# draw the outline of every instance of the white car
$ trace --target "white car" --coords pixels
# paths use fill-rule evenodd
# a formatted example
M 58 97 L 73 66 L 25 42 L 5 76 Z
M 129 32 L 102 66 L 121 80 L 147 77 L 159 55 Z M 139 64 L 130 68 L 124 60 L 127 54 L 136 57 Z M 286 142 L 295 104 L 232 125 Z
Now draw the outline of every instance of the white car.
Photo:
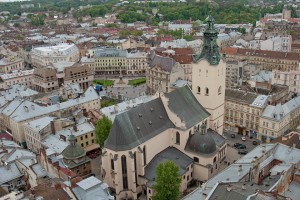
M 242 139 L 241 137 L 242 141 L 246 141 L 246 137 L 242 137 Z

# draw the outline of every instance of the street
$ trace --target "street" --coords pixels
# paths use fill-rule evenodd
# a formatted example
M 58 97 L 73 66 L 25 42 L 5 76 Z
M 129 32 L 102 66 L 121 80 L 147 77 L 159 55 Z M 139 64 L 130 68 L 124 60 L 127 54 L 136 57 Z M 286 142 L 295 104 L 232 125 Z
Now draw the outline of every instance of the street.
M 243 144 L 247 147 L 246 149 L 248 152 L 255 148 L 256 146 L 260 144 L 258 140 L 254 139 L 251 139 L 247 136 L 244 137 L 246 137 L 246 141 L 242 141 L 242 139 L 241 139 L 243 136 L 235 133 L 235 138 L 232 138 L 231 136 L 232 132 L 228 132 L 224 130 L 224 135 L 228 144 L 229 144 L 232 148 L 235 143 L 238 143 Z M 258 142 L 257 145 L 253 145 L 252 141 L 256 141 Z

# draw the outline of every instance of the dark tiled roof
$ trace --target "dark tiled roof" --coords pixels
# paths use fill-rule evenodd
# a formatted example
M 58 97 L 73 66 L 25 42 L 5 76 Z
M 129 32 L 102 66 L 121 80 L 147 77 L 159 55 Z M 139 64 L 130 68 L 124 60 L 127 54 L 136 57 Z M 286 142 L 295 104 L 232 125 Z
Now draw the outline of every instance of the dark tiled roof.
M 272 143 L 281 143 L 291 147 L 294 147 L 300 149 L 300 134 L 296 133 L 295 133 L 289 138 L 283 139 L 283 137 L 281 136 L 272 140 Z
M 241 102 L 248 104 L 250 104 L 255 100 L 258 95 L 256 94 L 244 91 L 235 89 L 226 89 L 225 92 L 225 99 L 227 100 L 231 100 Z
M 173 91 L 171 93 L 165 94 L 169 99 L 169 108 L 175 113 L 186 123 L 186 127 L 187 129 L 199 123 L 205 119 L 210 116 L 210 115 L 194 96 L 192 92 L 188 86 L 184 86 Z
M 153 137 L 170 128 L 175 127 L 173 123 L 169 119 L 165 109 L 162 102 L 160 98 L 158 98 L 144 104 L 142 104 L 126 112 L 117 115 L 115 119 L 112 127 L 108 137 L 105 143 L 105 147 L 112 150 L 119 151 L 128 150 L 133 148 Z
M 158 164 L 163 163 L 167 161 L 172 161 L 175 165 L 179 166 L 179 174 L 182 175 L 187 171 L 187 167 L 192 163 L 193 163 L 193 160 L 189 157 L 174 147 L 169 147 L 167 148 L 155 156 L 149 163 L 146 167 L 145 169 L 145 173 L 144 177 L 151 182 L 150 183 L 150 184 L 154 182 L 155 180 L 156 172 L 156 168 Z
M 202 134 L 201 132 L 197 131 L 192 135 L 190 136 L 185 147 L 185 150 L 191 152 L 198 154 L 211 154 L 215 152 L 217 148 L 216 149 L 216 144 L 214 138 L 208 133 Z
M 207 134 L 211 135 L 215 142 L 217 146 L 221 147 L 222 146 L 225 144 L 225 138 L 221 135 L 215 131 L 211 129 L 208 129 L 207 132 Z
M 172 71 L 172 69 L 176 62 L 175 60 L 169 57 L 165 57 L 157 55 L 153 55 L 152 57 L 151 55 L 151 61 L 149 65 L 151 68 L 156 67 L 160 67 L 163 71 L 170 72 Z

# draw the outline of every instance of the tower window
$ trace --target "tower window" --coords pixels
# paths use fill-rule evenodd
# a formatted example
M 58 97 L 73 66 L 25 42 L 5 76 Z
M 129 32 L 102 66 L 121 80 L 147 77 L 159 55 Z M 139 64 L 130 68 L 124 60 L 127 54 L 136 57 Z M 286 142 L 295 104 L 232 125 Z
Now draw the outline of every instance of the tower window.
M 200 94 L 201 93 L 201 89 L 198 85 L 197 90 L 197 94 Z
M 205 88 L 205 95 L 208 96 L 209 94 L 209 89 L 207 88 Z
M 218 95 L 222 94 L 221 93 L 221 85 L 218 89 Z
M 180 144 L 180 136 L 179 132 L 176 132 L 176 144 Z
M 124 191 L 126 189 L 128 189 L 128 183 L 127 170 L 127 166 L 126 157 L 124 154 L 121 158 L 122 168 L 122 175 L 123 183 L 123 187 Z

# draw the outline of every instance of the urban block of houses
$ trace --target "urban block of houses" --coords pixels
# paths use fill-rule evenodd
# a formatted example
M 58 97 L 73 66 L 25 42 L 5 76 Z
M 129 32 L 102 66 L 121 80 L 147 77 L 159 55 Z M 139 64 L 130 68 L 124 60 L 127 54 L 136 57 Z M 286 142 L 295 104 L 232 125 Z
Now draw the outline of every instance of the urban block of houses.
M 288 198 L 293 199 L 298 199 L 298 192 L 300 188 L 299 173 L 300 150 L 281 144 L 263 144 L 257 147 L 215 176 L 206 182 L 202 184 L 202 186 L 198 188 L 182 199 L 185 200 L 203 199 L 212 200 L 221 197 L 224 199 L 238 199 L 242 200 L 251 199 L 284 199 Z
M 61 117 L 71 117 L 73 112 L 79 108 L 83 110 L 84 113 L 95 109 L 99 109 L 100 105 L 100 100 L 98 95 L 94 88 L 89 87 L 81 96 L 75 99 L 71 99 L 67 101 L 53 105 L 47 106 L 42 106 L 38 104 L 28 100 L 20 99 L 15 99 L 8 104 L 1 110 L 2 122 L 4 129 L 12 134 L 15 141 L 22 145 L 26 145 L 25 135 L 23 126 L 24 124 L 36 119 L 51 115 Z

